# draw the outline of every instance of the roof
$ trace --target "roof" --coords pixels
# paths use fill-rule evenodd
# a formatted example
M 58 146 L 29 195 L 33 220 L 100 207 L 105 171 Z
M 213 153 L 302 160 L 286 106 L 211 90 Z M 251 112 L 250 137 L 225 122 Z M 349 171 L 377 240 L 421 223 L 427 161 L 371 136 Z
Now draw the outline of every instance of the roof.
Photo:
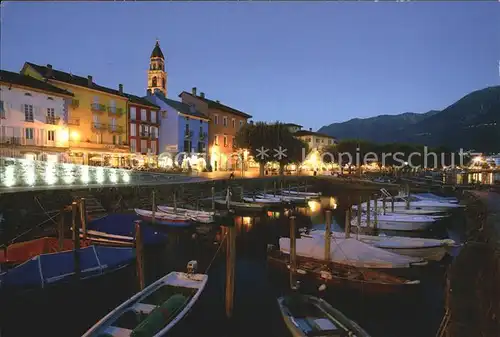
M 194 110 L 187 104 L 173 100 L 167 98 L 162 95 L 156 95 L 156 96 L 170 106 L 175 109 L 182 114 L 191 116 L 208 120 L 210 119 L 204 114 L 196 110 Z
M 28 65 L 35 69 L 39 74 L 45 78 L 67 83 L 78 86 L 84 87 L 103 92 L 109 94 L 119 96 L 126 98 L 126 96 L 118 90 L 113 89 L 101 86 L 93 82 L 91 87 L 88 86 L 88 78 L 57 70 L 47 68 L 49 67 L 37 65 L 26 61 L 25 66 Z M 50 70 L 52 71 L 50 75 Z
M 306 136 L 315 136 L 328 138 L 335 139 L 335 137 L 322 133 L 315 132 L 306 130 L 300 130 L 296 132 L 293 134 L 297 137 Z
M 215 101 L 199 96 L 195 96 L 188 92 L 184 91 L 178 96 L 181 97 L 182 93 L 184 93 L 197 98 L 207 103 L 209 108 L 217 109 L 225 111 L 230 113 L 235 114 L 248 119 L 248 118 L 252 118 L 252 116 L 243 112 L 227 106 Z
M 292 123 L 283 123 L 283 125 L 291 127 L 297 127 L 302 128 L 303 126 L 298 124 Z
M 154 48 L 151 54 L 150 58 L 159 57 L 163 59 L 164 59 L 164 56 L 159 45 L 159 41 L 157 40 Z
M 73 94 L 65 90 L 52 85 L 48 83 L 34 78 L 30 76 L 3 70 L 0 70 L 0 82 L 32 88 L 58 95 L 74 96 Z
M 152 103 L 146 99 L 141 97 L 136 96 L 131 94 L 125 93 L 125 96 L 128 98 L 130 103 L 133 104 L 137 104 L 147 106 L 156 109 L 160 110 L 160 107 Z

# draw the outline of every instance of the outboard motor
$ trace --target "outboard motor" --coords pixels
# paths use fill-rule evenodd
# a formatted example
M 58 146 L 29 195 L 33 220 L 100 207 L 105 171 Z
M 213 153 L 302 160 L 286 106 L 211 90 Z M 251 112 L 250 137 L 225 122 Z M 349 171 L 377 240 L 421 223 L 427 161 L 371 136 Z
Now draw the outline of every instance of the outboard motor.
M 196 260 L 192 260 L 188 262 L 187 267 L 187 273 L 192 274 L 196 272 L 198 265 L 197 261 Z

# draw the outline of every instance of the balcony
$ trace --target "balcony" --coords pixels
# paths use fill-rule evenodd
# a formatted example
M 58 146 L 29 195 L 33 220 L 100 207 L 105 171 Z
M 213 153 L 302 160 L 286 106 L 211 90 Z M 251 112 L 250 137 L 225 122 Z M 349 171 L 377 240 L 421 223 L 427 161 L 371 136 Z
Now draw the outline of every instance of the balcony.
M 109 143 L 93 141 L 88 139 L 85 141 L 69 141 L 69 147 L 74 150 L 77 149 L 84 149 L 101 151 L 104 150 L 118 150 L 122 152 L 129 152 L 129 146 L 127 142 L 122 142 L 118 144 Z
M 120 134 L 124 132 L 124 130 L 123 126 L 115 125 L 112 124 L 108 125 L 108 131 L 111 133 L 118 133 Z
M 66 123 L 70 126 L 80 126 L 80 119 L 78 118 L 71 118 L 73 119 L 68 119 L 68 123 Z
M 92 125 L 92 129 L 95 130 L 99 130 L 101 131 L 106 129 L 107 127 L 107 125 L 102 123 L 97 122 L 93 122 Z
M 143 138 L 150 138 L 151 136 L 152 135 L 148 132 L 142 131 L 140 133 L 140 137 Z
M 46 124 L 50 124 L 55 125 L 59 123 L 60 117 L 50 116 L 46 116 Z
M 105 105 L 97 103 L 92 103 L 91 105 L 91 109 L 93 112 L 97 112 L 101 113 L 106 111 L 107 110 Z
M 193 131 L 191 130 L 185 130 L 185 139 L 188 139 L 192 138 L 193 134 Z
M 108 107 L 107 108 L 108 114 L 113 116 L 117 116 L 119 117 L 123 115 L 124 111 L 122 108 L 119 108 L 112 106 Z
M 21 145 L 21 137 L 5 136 L 0 136 L 0 144 L 5 145 Z
M 202 140 L 202 141 L 207 139 L 208 137 L 207 133 L 205 132 L 203 132 L 199 134 L 199 139 Z

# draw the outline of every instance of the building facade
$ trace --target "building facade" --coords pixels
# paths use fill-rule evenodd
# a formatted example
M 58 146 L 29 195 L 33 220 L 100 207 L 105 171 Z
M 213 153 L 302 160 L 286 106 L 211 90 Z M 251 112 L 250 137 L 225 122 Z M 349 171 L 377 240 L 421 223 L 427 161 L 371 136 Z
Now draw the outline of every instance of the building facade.
M 119 85 L 117 90 L 101 86 L 95 83 L 90 75 L 87 78 L 53 69 L 51 65 L 42 66 L 26 62 L 20 73 L 49 83 L 64 90 L 71 92 L 74 96 L 69 108 L 68 126 L 69 132 L 69 149 L 71 161 L 78 164 L 105 165 L 120 166 L 125 165 L 130 156 L 127 131 L 127 103 L 128 99 L 123 92 L 123 85 Z
M 129 99 L 128 108 L 128 119 L 129 121 L 128 132 L 130 148 L 131 153 L 136 153 L 144 155 L 148 155 L 150 160 L 156 163 L 156 158 L 159 154 L 159 125 L 160 127 L 159 112 L 160 108 L 146 99 L 132 95 L 126 94 Z
M 296 133 L 296 132 L 301 130 L 302 128 L 302 126 L 297 124 L 291 123 L 284 123 L 283 125 L 288 128 L 291 133 Z
M 328 135 L 312 131 L 312 129 L 307 130 L 299 130 L 294 133 L 294 136 L 308 144 L 310 150 L 320 150 L 326 147 L 331 146 L 337 143 L 335 138 Z
M 238 161 L 235 155 L 235 145 L 234 140 L 236 135 L 239 130 L 252 116 L 241 111 L 222 104 L 218 101 L 207 99 L 202 91 L 198 96 L 196 88 L 192 88 L 191 93 L 183 91 L 179 96 L 183 102 L 189 106 L 194 106 L 196 110 L 208 117 L 210 121 L 208 129 L 209 161 L 211 169 L 215 171 L 221 170 L 236 169 Z
M 186 164 L 185 158 L 189 160 L 190 165 L 202 169 L 206 166 L 206 156 L 208 144 L 209 120 L 207 116 L 196 110 L 194 106 L 166 98 L 159 89 L 155 94 L 148 95 L 147 98 L 150 102 L 160 107 L 159 120 L 160 120 L 159 137 L 159 144 L 160 152 L 167 154 L 172 161 L 168 161 L 165 166 Z M 180 153 L 185 153 L 181 155 L 175 161 L 175 156 Z
M 66 120 L 68 109 L 68 104 L 73 97 L 72 93 L 39 80 L 16 73 L 0 70 L 0 156 L 41 160 L 59 161 L 61 156 L 68 150 L 68 134 Z

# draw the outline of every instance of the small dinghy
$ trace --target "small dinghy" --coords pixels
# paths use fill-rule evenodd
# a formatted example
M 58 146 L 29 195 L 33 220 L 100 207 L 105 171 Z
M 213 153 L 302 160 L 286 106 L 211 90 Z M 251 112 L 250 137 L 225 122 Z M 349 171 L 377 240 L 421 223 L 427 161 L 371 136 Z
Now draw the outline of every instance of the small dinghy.
M 160 212 L 155 212 L 154 223 L 157 224 L 175 227 L 186 227 L 191 225 L 191 220 L 188 216 L 184 215 L 179 215 Z M 143 220 L 149 222 L 153 223 L 153 212 L 148 210 L 139 209 L 135 209 L 136 214 L 140 216 Z
M 281 194 L 286 195 L 296 196 L 300 196 L 312 198 L 317 198 L 321 196 L 322 195 L 321 192 L 303 192 L 291 190 L 283 190 L 281 193 Z
M 265 205 L 253 203 L 254 202 L 246 202 L 230 201 L 229 206 L 232 209 L 246 211 L 261 211 L 263 210 Z M 215 205 L 219 207 L 220 208 L 227 208 L 227 201 L 218 199 L 214 200 Z
M 164 213 L 168 214 L 179 215 L 183 215 L 195 222 L 204 223 L 213 223 L 214 221 L 213 216 L 215 212 L 210 212 L 193 210 L 182 208 L 177 208 L 166 206 L 158 206 L 158 210 Z
M 305 337 L 314 336 L 329 337 L 327 336 L 336 337 L 352 336 L 359 337 L 371 337 L 358 324 L 348 318 L 338 310 L 322 299 L 307 295 L 293 294 L 278 298 L 278 303 L 286 326 L 294 337 Z
M 178 272 L 172 272 L 153 283 L 117 307 L 87 331 L 82 337 L 156 337 L 165 336 L 182 318 L 186 316 L 199 298 L 205 287 L 209 276 L 205 274 L 195 274 L 193 267 L 188 273 Z M 188 265 L 188 272 L 191 265 L 196 265 L 196 261 L 191 261 Z
M 360 241 L 373 246 L 379 248 L 398 254 L 403 255 L 421 258 L 428 260 L 441 261 L 449 248 L 455 246 L 456 242 L 450 239 L 445 239 L 441 240 L 437 239 L 407 237 L 395 236 L 376 236 L 370 235 L 358 234 L 352 236 Z M 324 238 L 325 230 L 311 230 L 308 235 L 320 238 Z M 331 232 L 333 238 L 345 238 L 345 232 Z

